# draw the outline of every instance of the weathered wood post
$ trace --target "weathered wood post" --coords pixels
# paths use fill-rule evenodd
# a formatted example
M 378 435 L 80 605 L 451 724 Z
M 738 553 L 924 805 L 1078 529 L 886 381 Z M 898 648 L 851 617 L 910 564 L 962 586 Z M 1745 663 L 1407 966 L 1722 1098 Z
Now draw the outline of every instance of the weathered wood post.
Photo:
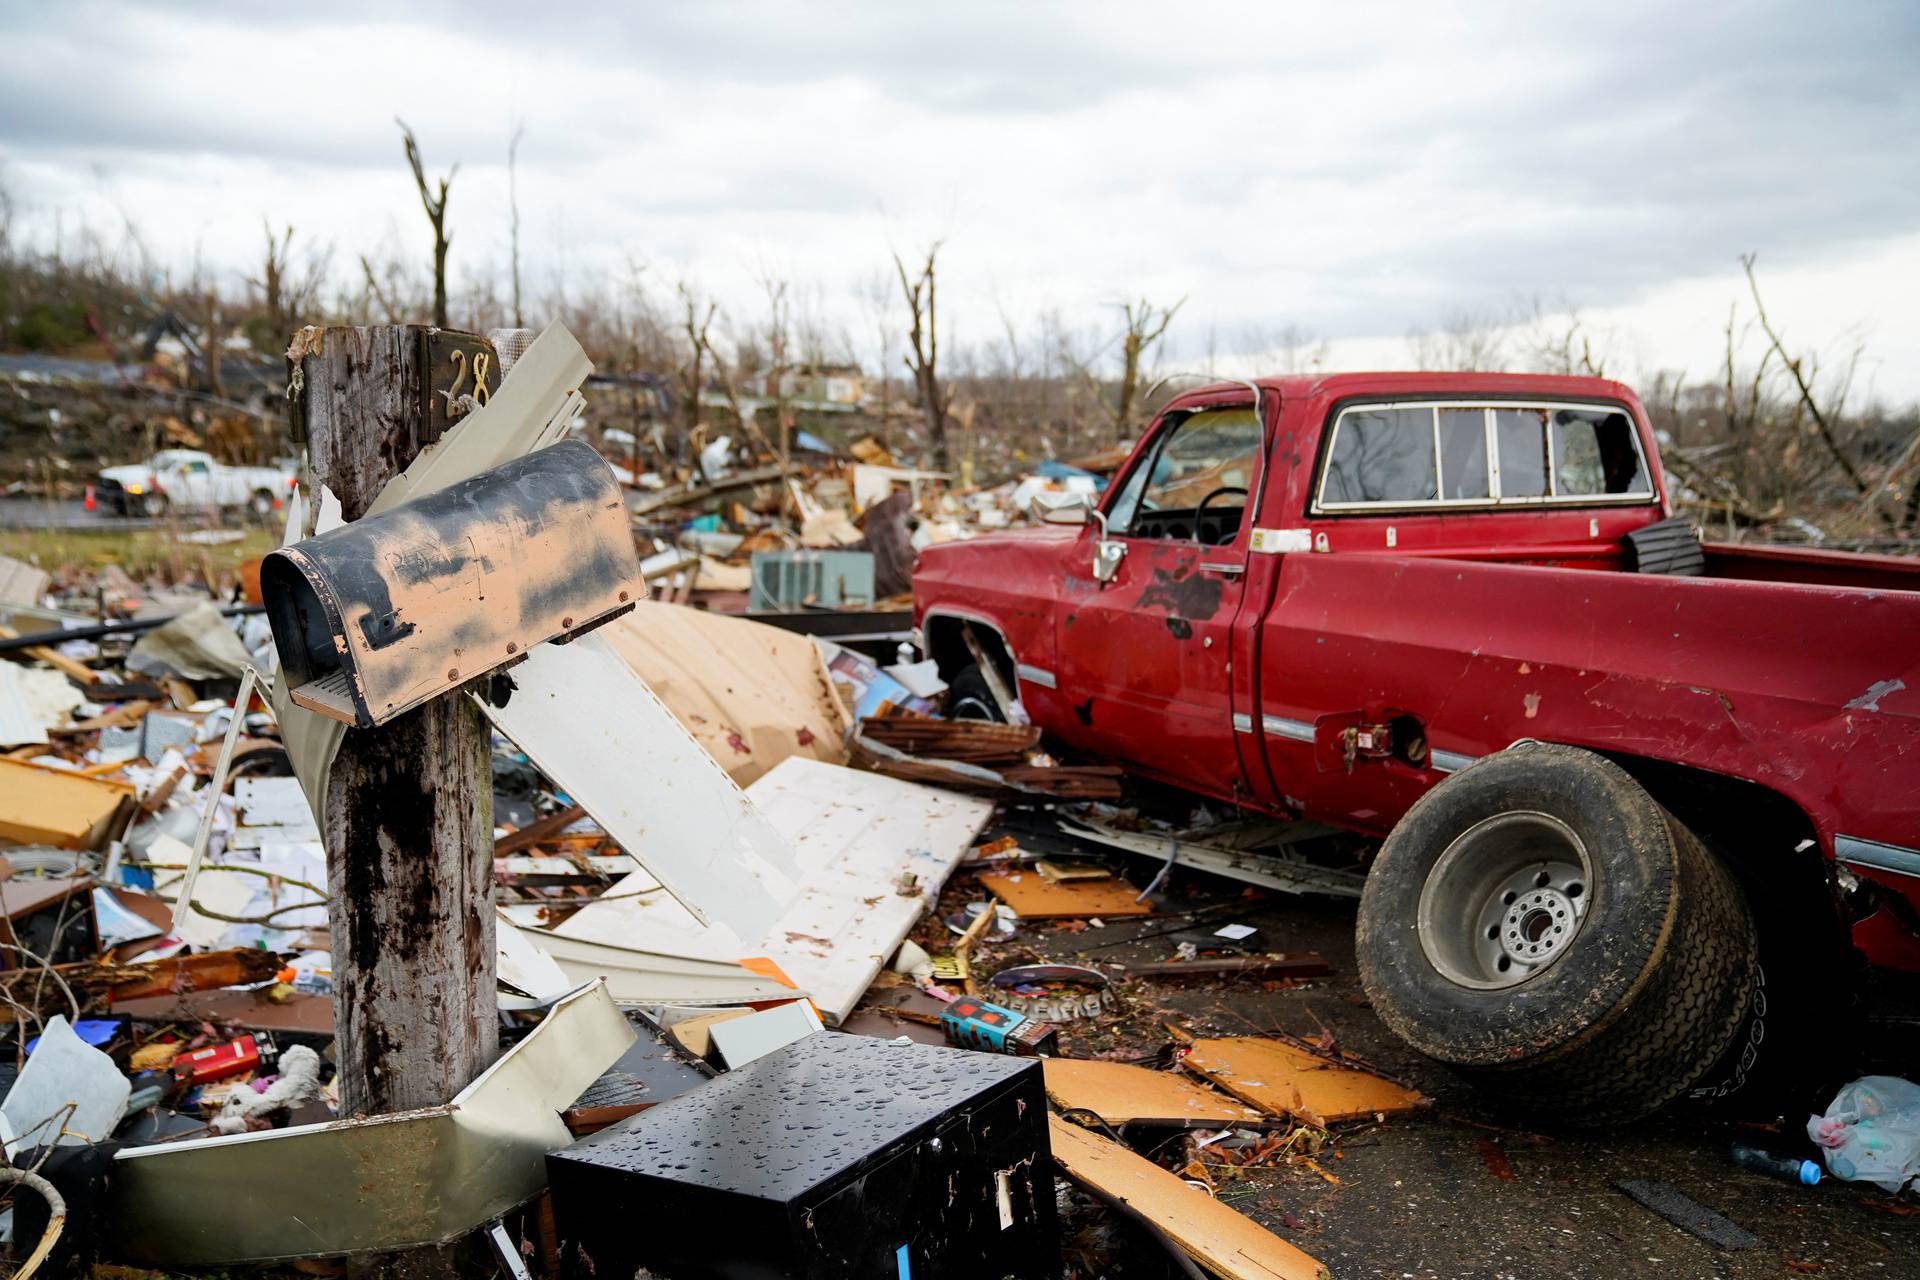
M 488 730 L 479 710 L 461 694 L 437 698 L 379 727 L 348 731 L 332 769 L 324 819 L 335 991 L 335 1024 L 343 1115 L 376 1114 L 444 1104 L 495 1060 L 497 1052 L 495 917 L 492 905 L 492 795 Z M 424 326 L 330 327 L 316 336 L 302 360 L 301 407 L 315 496 L 323 485 L 338 498 L 349 520 L 363 516 L 382 488 L 437 435 L 445 415 L 433 411 L 428 333 Z M 433 1264 L 423 1259 L 405 1269 L 414 1274 L 433 1273 Z M 459 334 L 469 350 L 486 344 Z

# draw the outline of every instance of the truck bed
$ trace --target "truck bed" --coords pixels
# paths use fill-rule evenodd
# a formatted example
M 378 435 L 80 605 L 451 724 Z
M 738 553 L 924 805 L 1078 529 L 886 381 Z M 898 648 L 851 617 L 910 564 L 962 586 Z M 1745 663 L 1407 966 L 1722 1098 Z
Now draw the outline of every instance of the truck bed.
M 1425 721 L 1433 748 L 1453 759 L 1479 757 L 1528 736 L 1685 763 L 1765 785 L 1790 797 L 1815 818 L 1828 845 L 1834 796 L 1851 797 L 1853 837 L 1909 843 L 1920 822 L 1920 577 L 1907 562 L 1853 568 L 1817 552 L 1710 548 L 1710 577 L 1680 577 L 1393 555 L 1286 556 L 1263 632 L 1261 712 L 1304 721 L 1354 706 L 1404 709 Z

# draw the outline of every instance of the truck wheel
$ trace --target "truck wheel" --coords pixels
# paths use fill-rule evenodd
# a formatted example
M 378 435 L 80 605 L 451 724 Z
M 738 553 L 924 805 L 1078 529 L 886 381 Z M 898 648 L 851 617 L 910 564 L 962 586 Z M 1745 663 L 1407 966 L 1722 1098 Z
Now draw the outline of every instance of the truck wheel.
M 991 693 L 984 675 L 977 664 L 971 664 L 960 670 L 948 684 L 947 699 L 948 718 L 982 720 L 998 722 L 1004 719 Z
M 141 500 L 140 510 L 147 518 L 156 519 L 163 518 L 168 509 L 169 500 L 164 494 L 154 493 L 148 493 Z
M 1749 1010 L 1756 967 L 1755 934 L 1745 901 L 1730 872 L 1619 767 L 1589 751 L 1528 743 L 1487 758 L 1438 785 L 1413 807 L 1384 844 L 1364 888 L 1355 939 L 1363 985 L 1385 1023 L 1417 1050 L 1457 1069 L 1540 1120 L 1576 1125 L 1619 1124 L 1648 1115 L 1686 1091 L 1724 1053 Z
M 270 520 L 274 512 L 274 495 L 264 489 L 253 493 L 248 501 L 248 510 L 256 521 L 264 523 Z

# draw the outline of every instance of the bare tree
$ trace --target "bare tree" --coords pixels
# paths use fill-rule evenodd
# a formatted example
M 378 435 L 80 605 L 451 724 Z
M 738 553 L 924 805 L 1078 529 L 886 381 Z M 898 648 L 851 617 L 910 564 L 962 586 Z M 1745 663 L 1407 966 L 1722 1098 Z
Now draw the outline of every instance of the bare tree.
M 1565 375 L 1605 377 L 1605 356 L 1596 354 L 1592 335 L 1577 307 L 1569 303 L 1550 313 L 1536 297 L 1530 305 L 1521 342 L 1526 363 L 1540 371 Z
M 1410 333 L 1408 339 L 1410 353 L 1417 368 L 1426 371 L 1489 371 L 1498 369 L 1506 360 L 1505 324 L 1498 316 L 1462 310 L 1451 313 L 1436 327 Z
M 510 219 L 512 306 L 515 328 L 525 328 L 522 308 L 520 257 L 520 220 L 517 201 L 517 151 L 525 133 L 525 126 L 522 122 L 516 125 L 508 146 L 508 163 Z
M 302 321 L 301 317 L 315 311 L 326 278 L 332 250 L 308 250 L 303 265 L 295 262 L 293 251 L 294 229 L 287 225 L 277 237 L 270 223 L 263 219 L 264 248 L 260 275 L 248 278 L 248 283 L 258 290 L 266 324 L 276 344 L 284 341 Z
M 1120 441 L 1129 441 L 1137 434 L 1134 419 L 1139 392 L 1143 358 L 1162 338 L 1173 317 L 1184 303 L 1184 298 L 1169 308 L 1158 308 L 1145 299 L 1120 304 L 1126 325 L 1119 337 L 1121 367 L 1113 398 L 1106 411 L 1112 433 Z M 1101 379 L 1095 372 L 1095 363 L 1112 342 L 1097 342 L 1089 355 L 1077 354 L 1070 334 L 1059 347 L 1062 358 L 1072 367 L 1097 404 L 1107 398 Z
M 1840 379 L 1831 404 L 1824 411 L 1814 393 L 1813 385 L 1817 378 L 1817 361 L 1811 357 L 1790 355 L 1770 321 L 1761 298 L 1754 269 L 1757 254 L 1748 253 L 1740 258 L 1753 298 L 1757 319 L 1770 345 L 1770 352 L 1778 357 L 1790 377 L 1796 391 L 1799 405 L 1811 419 L 1819 437 L 1833 459 L 1860 495 L 1868 495 L 1871 487 L 1836 438 L 1832 421 L 1842 413 L 1860 355 L 1858 348 L 1852 353 L 1846 372 Z
M 398 324 L 403 322 L 402 308 L 396 304 L 394 293 L 388 288 L 384 288 L 374 265 L 367 255 L 361 253 L 359 260 L 369 299 L 379 305 L 388 324 Z
M 686 400 L 685 415 L 689 444 L 697 456 L 700 445 L 698 437 L 701 428 L 699 396 L 704 383 L 703 368 L 705 353 L 709 350 L 708 333 L 718 306 L 711 301 L 706 302 L 703 313 L 700 300 L 684 281 L 676 286 L 684 311 L 684 331 L 687 342 L 686 362 L 681 369 Z
M 1126 325 L 1121 348 L 1122 371 L 1113 413 L 1116 438 L 1123 441 L 1132 439 L 1137 432 L 1133 417 L 1143 359 L 1148 351 L 1160 342 L 1169 324 L 1186 299 L 1182 299 L 1169 308 L 1157 308 L 1147 300 L 1123 304 Z
M 215 398 L 225 398 L 222 364 L 222 354 L 225 347 L 219 295 L 215 290 L 209 289 L 204 296 L 205 333 L 204 356 L 204 389 Z
M 755 415 L 743 405 L 739 391 L 740 359 L 741 344 L 735 345 L 735 358 L 731 363 L 716 350 L 711 338 L 703 331 L 700 339 L 711 362 L 714 374 L 720 382 L 722 392 L 735 419 L 752 438 L 763 455 L 771 456 L 776 452 L 757 423 Z
M 767 301 L 768 317 L 765 335 L 769 364 L 766 386 L 774 401 L 778 436 L 777 457 L 783 473 L 790 467 L 791 440 L 794 422 L 788 391 L 790 374 L 793 370 L 792 351 L 792 315 L 788 283 L 765 271 L 759 281 Z M 784 480 L 781 486 L 781 507 L 783 512 L 788 504 L 788 491 Z
M 449 186 L 458 169 L 457 161 L 437 183 L 437 196 L 431 192 L 419 148 L 413 133 L 403 120 L 395 119 L 402 130 L 406 157 L 417 185 L 422 204 L 433 230 L 434 238 L 434 279 L 433 324 L 443 328 L 449 325 L 447 304 L 446 261 L 450 240 L 445 227 L 445 213 Z
M 1239 345 L 1241 351 L 1252 358 L 1257 367 L 1246 371 L 1255 375 L 1276 373 L 1286 375 L 1303 374 L 1323 368 L 1331 354 L 1327 340 L 1290 321 L 1274 330 L 1259 325 L 1244 327 Z
M 942 242 L 936 241 L 928 249 L 923 266 L 912 278 L 897 252 L 894 257 L 899 282 L 910 312 L 909 353 L 903 358 L 915 378 L 927 427 L 935 469 L 946 471 L 950 466 L 946 425 L 952 391 L 942 386 L 937 369 L 938 350 L 936 296 L 936 257 Z
M 891 311 L 892 285 L 882 270 L 877 270 L 861 284 L 859 295 L 866 308 L 875 332 L 877 364 L 880 373 L 879 404 L 879 441 L 883 448 L 891 449 L 892 357 L 897 336 Z

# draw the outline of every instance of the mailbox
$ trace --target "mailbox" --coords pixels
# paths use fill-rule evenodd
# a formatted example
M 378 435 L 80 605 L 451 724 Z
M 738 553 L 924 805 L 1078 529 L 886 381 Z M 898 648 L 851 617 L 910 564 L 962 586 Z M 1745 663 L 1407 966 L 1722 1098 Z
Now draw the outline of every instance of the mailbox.
M 394 508 L 273 552 L 264 561 L 260 580 L 283 676 L 295 704 L 358 727 L 376 726 L 489 671 L 520 660 L 533 645 L 582 632 L 632 608 L 645 593 L 623 494 L 605 460 L 583 442 L 557 444 Z

